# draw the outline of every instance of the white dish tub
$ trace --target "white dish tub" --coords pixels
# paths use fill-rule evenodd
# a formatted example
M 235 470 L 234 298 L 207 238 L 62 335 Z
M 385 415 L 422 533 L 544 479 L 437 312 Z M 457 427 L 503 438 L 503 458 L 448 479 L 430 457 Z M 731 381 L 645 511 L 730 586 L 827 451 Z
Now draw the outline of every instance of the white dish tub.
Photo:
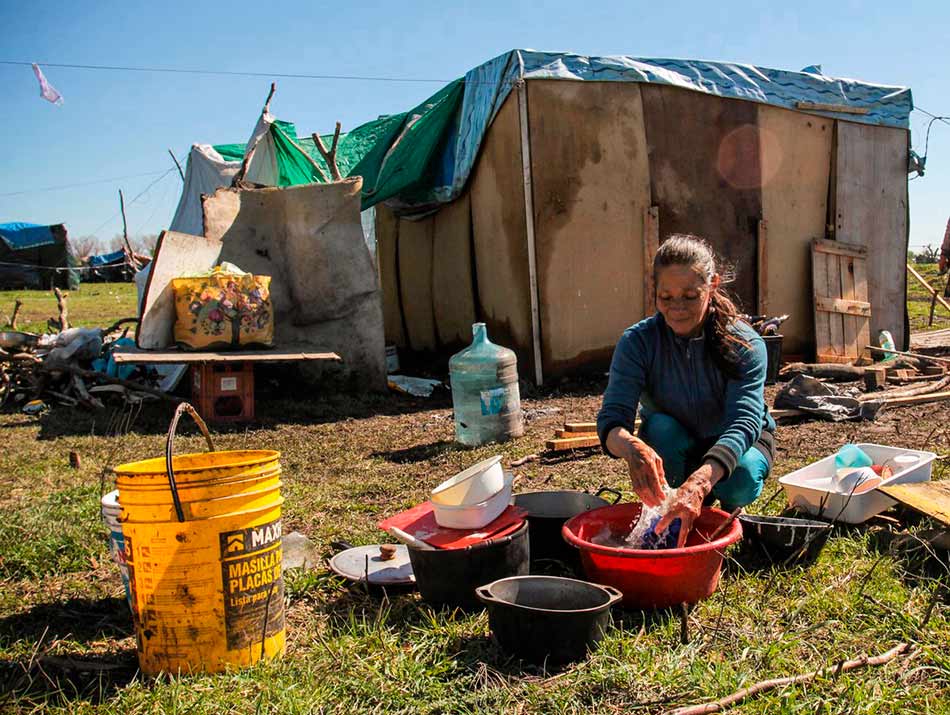
M 476 504 L 451 506 L 432 502 L 435 519 L 440 526 L 448 528 L 471 530 L 482 528 L 496 519 L 510 504 L 512 497 L 513 474 L 509 472 L 503 474 L 503 484 L 502 489 L 488 499 Z
M 485 501 L 501 491 L 504 485 L 504 471 L 501 464 L 502 457 L 497 455 L 476 463 L 437 486 L 431 493 L 431 500 L 433 504 L 452 506 L 475 505 Z
M 785 491 L 789 505 L 807 513 L 834 521 L 855 524 L 861 523 L 893 506 L 897 502 L 878 490 L 853 495 L 837 493 L 832 488 L 832 478 L 835 472 L 835 455 L 833 454 L 788 474 L 778 479 Z M 900 454 L 914 454 L 919 460 L 913 465 L 896 472 L 880 485 L 929 481 L 936 453 L 870 443 L 861 443 L 856 445 L 868 454 L 875 464 L 882 464 Z

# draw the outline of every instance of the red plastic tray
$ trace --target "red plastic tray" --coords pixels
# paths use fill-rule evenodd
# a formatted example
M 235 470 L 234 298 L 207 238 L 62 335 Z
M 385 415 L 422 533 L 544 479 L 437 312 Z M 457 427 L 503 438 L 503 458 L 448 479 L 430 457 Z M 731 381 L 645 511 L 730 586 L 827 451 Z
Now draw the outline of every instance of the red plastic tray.
M 395 527 L 437 548 L 448 549 L 465 548 L 492 539 L 503 537 L 515 532 L 523 524 L 527 511 L 522 508 L 510 505 L 493 521 L 484 527 L 476 530 L 462 530 L 443 527 L 437 524 L 431 502 L 427 502 L 390 517 L 378 523 L 378 527 L 385 531 L 391 527 Z

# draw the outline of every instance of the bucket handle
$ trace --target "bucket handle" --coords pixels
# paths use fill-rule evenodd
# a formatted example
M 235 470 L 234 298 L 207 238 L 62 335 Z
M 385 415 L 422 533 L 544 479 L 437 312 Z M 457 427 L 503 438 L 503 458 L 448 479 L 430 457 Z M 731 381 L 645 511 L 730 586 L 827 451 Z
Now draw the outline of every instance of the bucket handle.
M 206 424 L 192 405 L 186 402 L 182 402 L 178 406 L 169 426 L 166 442 L 166 471 L 177 518 L 180 523 L 185 521 L 173 468 L 173 443 L 178 423 L 183 413 L 187 412 L 197 424 L 207 443 L 209 452 L 215 452 L 213 443 Z
M 614 495 L 615 497 L 614 501 L 610 504 L 615 505 L 619 502 L 622 497 L 621 491 L 606 487 L 601 487 L 594 495 L 602 498 L 602 494 L 607 494 Z

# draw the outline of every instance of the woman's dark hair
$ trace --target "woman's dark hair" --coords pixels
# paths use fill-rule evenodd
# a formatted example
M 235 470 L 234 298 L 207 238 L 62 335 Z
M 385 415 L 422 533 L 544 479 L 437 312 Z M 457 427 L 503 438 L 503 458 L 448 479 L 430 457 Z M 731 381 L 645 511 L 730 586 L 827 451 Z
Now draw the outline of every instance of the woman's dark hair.
M 733 377 L 737 374 L 741 348 L 750 348 L 749 343 L 743 340 L 729 328 L 740 319 L 738 308 L 722 286 L 729 281 L 727 274 L 708 242 L 698 236 L 686 234 L 672 234 L 659 246 L 653 262 L 653 282 L 656 287 L 660 269 L 670 266 L 685 266 L 696 272 L 708 286 L 717 272 L 721 278 L 720 286 L 712 290 L 706 322 L 706 338 L 712 359 L 727 375 Z

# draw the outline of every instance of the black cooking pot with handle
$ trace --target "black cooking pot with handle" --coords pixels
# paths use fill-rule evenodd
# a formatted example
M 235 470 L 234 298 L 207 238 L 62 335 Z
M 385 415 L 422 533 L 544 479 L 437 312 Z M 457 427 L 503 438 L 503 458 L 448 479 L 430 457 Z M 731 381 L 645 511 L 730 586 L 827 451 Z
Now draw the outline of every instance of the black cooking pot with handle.
M 407 546 L 417 587 L 424 601 L 433 605 L 456 607 L 468 610 L 478 609 L 480 605 L 475 593 L 476 587 L 496 579 L 527 574 L 530 560 L 530 544 L 528 524 L 523 522 L 513 533 L 462 548 L 422 550 Z
M 490 627 L 494 640 L 504 652 L 532 663 L 562 664 L 583 659 L 601 640 L 610 622 L 610 607 L 623 598 L 621 592 L 612 587 L 566 578 L 547 576 L 524 576 L 502 579 L 476 589 L 476 594 L 488 610 Z
M 617 503 L 621 497 L 621 492 L 603 486 L 595 493 L 568 490 L 527 492 L 515 495 L 513 504 L 526 510 L 530 534 L 532 571 L 537 571 L 543 564 L 538 563 L 544 560 L 558 560 L 570 568 L 576 569 L 580 566 L 577 551 L 566 544 L 561 534 L 562 527 L 567 520 L 587 511 Z M 603 493 L 614 496 L 613 502 L 603 498 Z

